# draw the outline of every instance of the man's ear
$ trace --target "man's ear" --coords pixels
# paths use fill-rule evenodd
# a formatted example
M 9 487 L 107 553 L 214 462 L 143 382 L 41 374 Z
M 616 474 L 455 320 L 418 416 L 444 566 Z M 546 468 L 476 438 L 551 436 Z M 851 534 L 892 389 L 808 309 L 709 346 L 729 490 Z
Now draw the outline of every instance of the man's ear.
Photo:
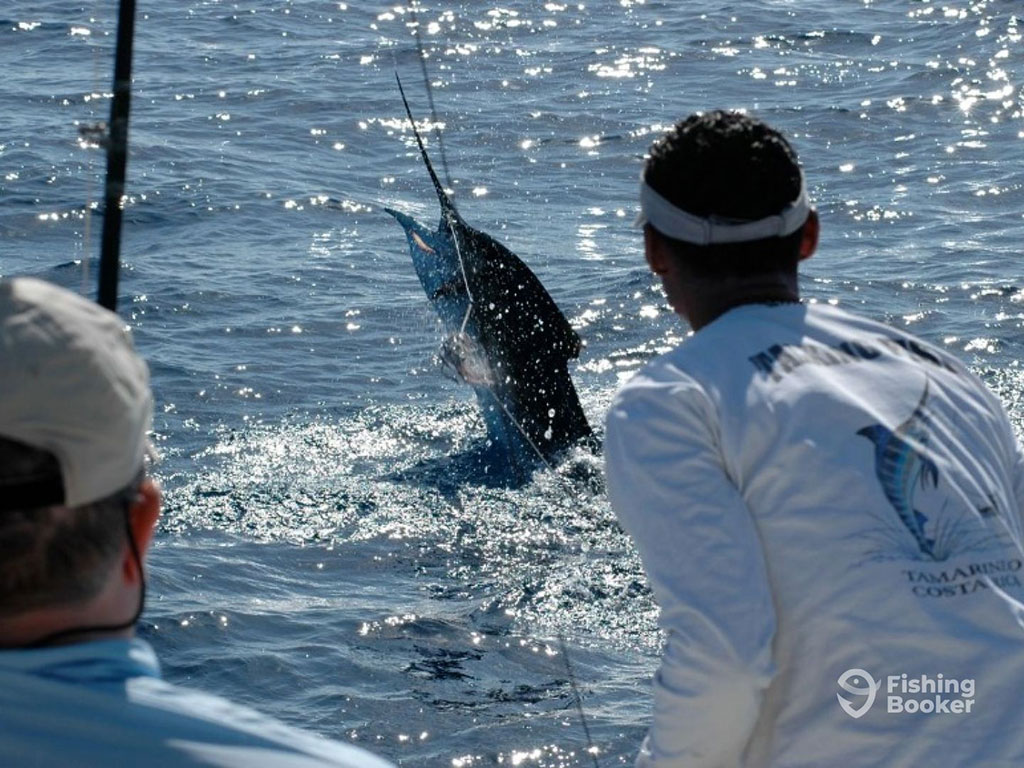
M 659 234 L 648 225 L 643 228 L 645 257 L 651 271 L 655 274 L 661 276 L 665 275 L 668 271 L 670 254 L 666 245 Z
M 152 541 L 156 528 L 162 501 L 159 487 L 153 479 L 146 477 L 141 484 L 136 498 L 129 511 L 130 527 L 140 558 L 144 558 Z M 137 577 L 135 560 L 131 553 L 130 549 L 126 544 L 123 567 L 127 576 L 133 579 Z
M 816 211 L 813 209 L 809 212 L 807 220 L 803 227 L 799 253 L 799 260 L 802 261 L 808 259 L 815 253 L 818 244 L 820 228 L 819 219 Z

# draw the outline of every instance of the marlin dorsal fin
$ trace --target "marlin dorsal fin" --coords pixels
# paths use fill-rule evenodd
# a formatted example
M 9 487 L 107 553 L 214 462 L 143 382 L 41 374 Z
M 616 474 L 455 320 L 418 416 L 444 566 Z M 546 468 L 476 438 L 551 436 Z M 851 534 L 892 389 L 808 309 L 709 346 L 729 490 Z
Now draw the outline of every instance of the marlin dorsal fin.
M 407 116 L 410 122 L 421 154 L 435 188 L 443 213 L 447 216 L 449 212 L 457 217 L 458 215 L 454 205 L 442 186 L 429 158 L 422 140 L 417 128 L 399 76 L 396 70 L 395 75 Z

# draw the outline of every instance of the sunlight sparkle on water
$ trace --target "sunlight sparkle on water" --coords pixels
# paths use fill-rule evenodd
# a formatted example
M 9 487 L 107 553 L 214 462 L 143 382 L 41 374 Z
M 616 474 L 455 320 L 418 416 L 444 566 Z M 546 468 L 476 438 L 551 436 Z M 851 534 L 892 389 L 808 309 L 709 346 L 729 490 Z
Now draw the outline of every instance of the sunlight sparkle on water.
M 981 337 L 970 340 L 964 347 L 964 352 L 976 352 L 995 353 L 998 348 L 998 340 L 988 338 Z
M 528 759 L 536 761 L 540 758 L 542 753 L 540 749 L 535 749 L 528 752 L 513 752 L 511 755 L 511 762 L 513 766 L 518 766 Z

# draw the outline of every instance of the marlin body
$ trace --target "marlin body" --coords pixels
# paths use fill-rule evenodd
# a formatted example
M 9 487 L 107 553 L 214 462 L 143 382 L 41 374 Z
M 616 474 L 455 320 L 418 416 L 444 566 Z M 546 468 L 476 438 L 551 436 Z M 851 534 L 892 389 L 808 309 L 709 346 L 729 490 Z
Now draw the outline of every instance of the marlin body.
M 928 518 L 912 506 L 916 485 L 936 487 L 938 483 L 938 470 L 936 464 L 924 452 L 930 437 L 929 418 L 924 407 L 928 396 L 928 383 L 912 415 L 893 431 L 880 424 L 872 425 L 859 430 L 857 434 L 869 438 L 875 445 L 875 470 L 883 491 L 901 521 L 914 538 L 921 553 L 930 559 L 937 559 L 935 548 L 935 539 L 927 536 L 925 529 Z
M 385 208 L 404 228 L 416 273 L 431 304 L 444 325 L 447 336 L 442 346 L 441 360 L 474 389 L 485 420 L 488 436 L 493 445 L 505 447 L 516 467 L 555 460 L 568 446 L 593 436 L 568 371 L 568 361 L 578 357 L 582 341 L 533 272 L 513 252 L 487 234 L 473 228 L 464 221 L 440 183 L 427 154 L 399 80 L 398 85 L 420 152 L 440 202 L 441 216 L 436 230 L 431 230 L 401 212 Z

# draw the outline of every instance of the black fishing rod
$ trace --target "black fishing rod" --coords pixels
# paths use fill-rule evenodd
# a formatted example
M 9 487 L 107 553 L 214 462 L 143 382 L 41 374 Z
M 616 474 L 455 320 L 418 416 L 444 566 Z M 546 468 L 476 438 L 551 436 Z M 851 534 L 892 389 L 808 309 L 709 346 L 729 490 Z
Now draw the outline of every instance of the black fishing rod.
M 111 108 L 107 139 L 107 163 L 105 189 L 104 217 L 97 303 L 112 311 L 116 310 L 119 271 L 119 261 L 122 225 L 122 204 L 125 188 L 130 100 L 132 51 L 134 32 L 135 0 L 120 0 Z

